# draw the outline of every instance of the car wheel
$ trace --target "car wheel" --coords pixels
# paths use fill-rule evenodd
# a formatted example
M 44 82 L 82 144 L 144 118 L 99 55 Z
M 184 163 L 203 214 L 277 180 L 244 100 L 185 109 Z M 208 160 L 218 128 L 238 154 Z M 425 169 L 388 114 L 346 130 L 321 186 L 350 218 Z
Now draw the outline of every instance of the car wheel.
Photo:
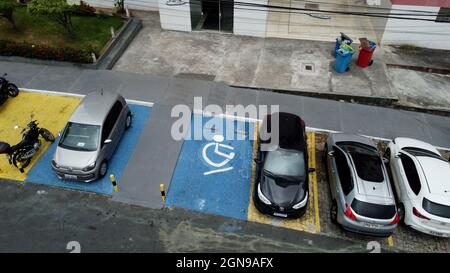
M 102 162 L 99 169 L 99 178 L 103 178 L 106 174 L 108 170 L 108 164 L 106 160 Z
M 337 218 L 338 208 L 337 203 L 334 199 L 331 207 L 330 210 L 330 218 L 333 223 L 337 223 Z
M 399 222 L 403 224 L 404 223 L 405 213 L 405 209 L 403 204 L 401 203 L 400 203 L 397 209 L 398 216 Z
M 132 116 L 130 112 L 127 114 L 126 121 L 126 129 L 130 128 L 132 123 Z

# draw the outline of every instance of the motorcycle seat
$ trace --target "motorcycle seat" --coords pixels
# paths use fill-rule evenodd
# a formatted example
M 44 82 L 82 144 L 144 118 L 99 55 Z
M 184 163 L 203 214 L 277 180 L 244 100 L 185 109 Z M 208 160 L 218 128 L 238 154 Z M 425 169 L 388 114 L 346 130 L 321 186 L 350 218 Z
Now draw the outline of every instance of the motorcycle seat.
M 0 142 L 0 154 L 7 153 L 8 153 L 10 149 L 10 145 L 9 144 L 4 142 Z

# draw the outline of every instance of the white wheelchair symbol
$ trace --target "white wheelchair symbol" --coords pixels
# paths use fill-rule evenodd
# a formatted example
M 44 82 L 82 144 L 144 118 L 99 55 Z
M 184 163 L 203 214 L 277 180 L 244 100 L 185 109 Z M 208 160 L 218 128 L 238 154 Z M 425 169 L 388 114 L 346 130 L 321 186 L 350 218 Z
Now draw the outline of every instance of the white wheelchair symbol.
M 229 167 L 221 168 L 223 167 L 232 160 L 235 156 L 235 152 L 225 153 L 220 151 L 219 148 L 226 149 L 232 151 L 234 150 L 234 147 L 220 143 L 224 141 L 224 137 L 221 135 L 215 135 L 213 138 L 214 142 L 209 143 L 205 145 L 202 151 L 202 155 L 204 160 L 210 165 L 218 169 L 206 172 L 204 172 L 204 176 L 229 171 L 233 169 L 233 167 Z M 207 152 L 208 148 L 214 146 L 214 153 L 219 156 L 225 158 L 220 162 L 214 162 L 207 156 Z

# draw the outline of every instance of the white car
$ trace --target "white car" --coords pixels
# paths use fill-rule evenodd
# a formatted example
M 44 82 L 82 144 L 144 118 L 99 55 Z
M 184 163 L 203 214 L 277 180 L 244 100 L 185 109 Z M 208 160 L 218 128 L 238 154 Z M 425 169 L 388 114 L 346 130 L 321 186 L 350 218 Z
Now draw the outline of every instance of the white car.
M 399 219 L 407 225 L 421 232 L 442 237 L 450 237 L 450 163 L 442 157 L 436 148 L 430 144 L 415 139 L 399 137 L 394 139 L 389 145 L 384 156 L 389 160 L 396 192 L 398 199 L 398 209 Z

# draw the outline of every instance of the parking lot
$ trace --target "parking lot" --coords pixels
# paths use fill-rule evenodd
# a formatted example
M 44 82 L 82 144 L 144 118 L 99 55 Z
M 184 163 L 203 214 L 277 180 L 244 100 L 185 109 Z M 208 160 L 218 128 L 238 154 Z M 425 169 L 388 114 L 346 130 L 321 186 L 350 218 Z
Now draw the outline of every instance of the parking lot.
M 227 142 L 226 144 L 232 146 L 238 160 L 229 164 L 234 168 L 230 172 L 210 175 L 204 175 L 209 169 L 208 164 L 202 157 L 202 150 L 208 142 L 190 140 L 184 142 L 169 191 L 167 205 L 195 210 L 201 212 L 236 218 L 244 220 L 266 224 L 279 227 L 320 234 L 338 238 L 343 238 L 365 246 L 368 242 L 375 241 L 379 242 L 382 247 L 396 251 L 431 252 L 448 252 L 450 248 L 450 239 L 434 237 L 417 232 L 401 224 L 390 238 L 383 238 L 364 236 L 345 231 L 330 220 L 329 211 L 331 206 L 329 185 L 325 170 L 324 159 L 324 144 L 327 138 L 328 133 L 311 131 L 307 133 L 309 146 L 308 151 L 310 160 L 309 164 L 311 168 L 316 168 L 316 172 L 310 174 L 310 198 L 307 211 L 304 216 L 298 219 L 287 219 L 277 218 L 261 214 L 253 205 L 252 194 L 254 179 L 254 163 L 250 156 L 250 146 L 254 150 L 256 145 L 248 140 Z M 383 151 L 387 143 L 375 140 L 379 147 Z M 443 152 L 444 156 L 448 158 L 448 152 Z M 250 168 L 252 174 L 250 178 Z
M 112 195 L 113 191 L 113 187 L 109 178 L 109 174 L 114 174 L 117 179 L 120 179 L 122 173 L 125 168 L 143 129 L 143 127 L 150 117 L 151 107 L 134 104 L 129 104 L 133 117 L 133 122 L 131 127 L 125 133 L 114 155 L 109 163 L 109 169 L 107 175 L 103 178 L 91 183 L 61 180 L 57 178 L 51 167 L 51 161 L 59 139 L 57 135 L 63 129 L 71 115 L 81 101 L 81 97 L 75 96 L 66 96 L 62 94 L 51 94 L 21 92 L 18 97 L 13 100 L 9 100 L 1 111 L 2 118 L 0 122 L 0 131 L 1 141 L 5 141 L 11 144 L 15 144 L 19 142 L 21 138 L 20 130 L 14 129 L 16 125 L 23 127 L 31 120 L 31 116 L 40 123 L 38 125 L 48 129 L 56 136 L 56 141 L 52 144 L 42 141 L 42 147 L 32 160 L 29 167 L 26 168 L 24 173 L 20 173 L 18 169 L 8 163 L 6 156 L 0 158 L 0 178 L 5 179 L 29 183 L 34 183 L 85 191 L 108 195 Z
M 324 144 L 327 137 L 327 133 L 318 133 L 316 136 L 316 151 L 317 175 L 319 198 L 319 206 L 320 216 L 321 232 L 330 236 L 348 239 L 357 242 L 366 243 L 370 241 L 377 241 L 384 247 L 402 251 L 423 252 L 450 252 L 450 239 L 434 237 L 417 232 L 403 225 L 399 224 L 393 235 L 389 238 L 379 238 L 359 235 L 345 231 L 330 221 L 329 210 L 331 206 L 330 199 L 330 192 L 328 180 L 324 171 L 325 167 L 323 159 L 324 149 Z M 384 151 L 386 142 L 374 140 L 378 143 L 379 150 Z M 450 154 L 445 151 L 441 151 L 448 160 Z
M 279 228 L 281 233 L 284 228 L 341 238 L 365 245 L 371 241 L 377 241 L 384 247 L 394 250 L 424 252 L 450 252 L 449 239 L 437 238 L 422 234 L 400 225 L 390 238 L 377 238 L 357 235 L 344 231 L 331 222 L 329 215 L 330 203 L 330 191 L 323 160 L 324 148 L 327 133 L 312 130 L 307 133 L 308 140 L 309 166 L 317 170 L 310 174 L 310 197 L 306 214 L 299 219 L 289 220 L 262 215 L 255 208 L 251 199 L 255 173 L 255 165 L 253 161 L 256 144 L 251 136 L 255 136 L 257 125 L 253 122 L 234 120 L 230 123 L 225 122 L 227 118 L 218 118 L 223 124 L 222 128 L 208 127 L 213 136 L 228 136 L 230 132 L 234 136 L 233 140 L 217 138 L 209 139 L 202 138 L 198 140 L 190 139 L 184 141 L 172 176 L 172 180 L 168 189 L 166 205 L 181 208 L 275 226 Z M 80 101 L 80 97 L 41 94 L 22 92 L 18 97 L 1 107 L 0 138 L 9 143 L 17 143 L 22 135 L 13 127 L 17 125 L 24 126 L 31 119 L 30 114 L 39 121 L 41 126 L 46 128 L 56 135 L 61 130 Z M 56 145 L 45 144 L 23 175 L 15 168 L 10 166 L 4 157 L 0 158 L 0 178 L 74 189 L 109 195 L 113 195 L 113 189 L 108 177 L 91 184 L 62 181 L 56 178 L 50 167 L 50 162 Z M 131 103 L 130 108 L 133 114 L 133 125 L 123 138 L 111 162 L 109 174 L 114 174 L 118 179 L 120 188 L 120 178 L 134 152 L 135 146 L 140 139 L 141 132 L 151 116 L 151 107 Z M 198 118 L 207 124 L 212 118 L 193 115 L 191 125 L 194 126 L 194 119 Z M 381 151 L 385 143 L 378 141 Z M 216 147 L 221 150 L 221 155 L 216 152 Z M 447 159 L 450 155 L 447 151 L 444 155 Z M 190 134 L 194 133 L 191 126 Z

